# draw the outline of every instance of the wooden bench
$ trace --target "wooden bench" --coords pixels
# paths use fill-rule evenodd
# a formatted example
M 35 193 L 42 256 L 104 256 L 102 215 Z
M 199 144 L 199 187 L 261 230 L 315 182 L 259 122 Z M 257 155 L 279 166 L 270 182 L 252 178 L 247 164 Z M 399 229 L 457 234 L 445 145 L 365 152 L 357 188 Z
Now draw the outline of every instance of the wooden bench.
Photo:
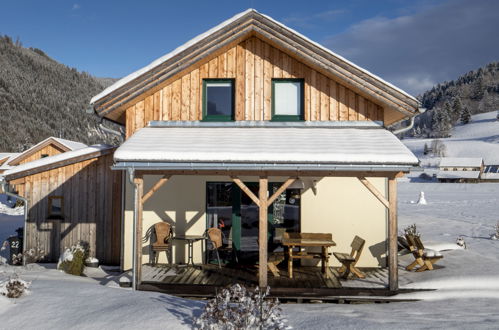
M 434 269 L 433 265 L 444 256 L 435 254 L 431 255 L 426 251 L 422 242 L 419 236 L 411 235 L 406 235 L 407 242 L 409 246 L 409 248 L 415 259 L 416 260 L 406 267 L 406 270 L 410 271 L 411 270 L 418 265 L 421 266 L 415 272 L 421 272 L 427 270 L 432 270 Z
M 365 278 L 365 274 L 363 273 L 357 268 L 355 266 L 359 259 L 362 251 L 366 241 L 358 236 L 355 236 L 351 244 L 352 249 L 350 254 L 345 253 L 341 253 L 335 252 L 334 255 L 342 264 L 339 270 L 340 276 L 345 279 L 347 279 L 349 274 L 351 273 L 356 276 L 360 278 Z

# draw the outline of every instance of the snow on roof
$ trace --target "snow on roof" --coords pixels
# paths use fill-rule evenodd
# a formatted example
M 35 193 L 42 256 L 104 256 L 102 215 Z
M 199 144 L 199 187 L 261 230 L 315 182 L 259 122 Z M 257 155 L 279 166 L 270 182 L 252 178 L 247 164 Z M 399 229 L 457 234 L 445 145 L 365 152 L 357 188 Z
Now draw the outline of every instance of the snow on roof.
M 396 165 L 418 165 L 418 160 L 409 149 L 402 144 L 391 132 L 381 128 L 356 128 L 292 126 L 288 127 L 243 126 L 239 125 L 220 127 L 199 124 L 181 127 L 175 125 L 159 127 L 145 127 L 138 131 L 116 150 L 114 156 L 115 162 L 151 162 L 174 163 L 216 163 L 287 164 Z
M 478 179 L 480 175 L 480 171 L 439 171 L 437 174 L 437 178 L 440 179 Z
M 52 137 L 55 140 L 69 148 L 71 150 L 75 150 L 87 147 L 87 145 L 86 144 L 74 141 L 68 140 L 65 139 Z
M 151 70 L 177 55 L 198 42 L 212 34 L 220 30 L 242 17 L 252 12 L 256 13 L 266 18 L 285 29 L 295 34 L 299 37 L 316 46 L 359 70 L 383 83 L 406 96 L 418 102 L 420 102 L 417 99 L 406 92 L 386 81 L 374 74 L 366 70 L 347 60 L 343 57 L 335 53 L 329 49 L 315 42 L 298 32 L 290 28 L 267 15 L 261 14 L 257 10 L 250 8 L 238 14 L 207 31 L 190 40 L 172 51 L 150 63 L 150 64 L 138 70 L 119 80 L 96 95 L 91 99 L 90 104 L 92 104 L 135 79 L 145 73 Z
M 52 156 L 47 157 L 39 159 L 26 163 L 16 166 L 10 169 L 2 174 L 6 177 L 19 173 L 32 170 L 61 162 L 88 155 L 101 151 L 103 151 L 114 148 L 113 146 L 103 144 L 95 145 L 71 151 L 66 152 Z
M 0 153 L 0 162 L 4 162 L 0 165 L 0 170 L 6 170 L 12 168 L 12 166 L 8 165 L 11 160 L 17 157 L 21 153 Z M 7 159 L 5 162 L 4 160 L 7 158 Z
M 445 157 L 441 159 L 439 167 L 480 167 L 482 164 L 482 158 L 467 158 L 449 157 Z

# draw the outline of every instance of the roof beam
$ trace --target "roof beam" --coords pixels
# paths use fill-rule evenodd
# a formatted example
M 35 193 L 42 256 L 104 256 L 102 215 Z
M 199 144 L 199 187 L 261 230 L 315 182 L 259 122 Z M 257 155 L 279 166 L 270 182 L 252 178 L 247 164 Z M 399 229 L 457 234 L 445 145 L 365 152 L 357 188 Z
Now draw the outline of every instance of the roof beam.
M 389 202 L 379 191 L 371 182 L 364 177 L 358 177 L 358 179 L 374 196 L 388 209 L 390 209 L 390 204 Z
M 155 192 L 161 188 L 170 178 L 172 176 L 166 175 L 159 179 L 156 183 L 147 193 L 143 195 L 142 200 L 143 205 L 149 198 L 153 196 Z
M 290 178 L 286 180 L 279 188 L 267 201 L 267 206 L 270 206 L 281 193 L 283 192 L 292 184 L 298 179 L 296 178 Z
M 235 177 L 231 177 L 232 180 L 239 186 L 242 191 L 246 193 L 247 196 L 251 198 L 251 199 L 256 205 L 260 207 L 260 200 L 239 178 Z

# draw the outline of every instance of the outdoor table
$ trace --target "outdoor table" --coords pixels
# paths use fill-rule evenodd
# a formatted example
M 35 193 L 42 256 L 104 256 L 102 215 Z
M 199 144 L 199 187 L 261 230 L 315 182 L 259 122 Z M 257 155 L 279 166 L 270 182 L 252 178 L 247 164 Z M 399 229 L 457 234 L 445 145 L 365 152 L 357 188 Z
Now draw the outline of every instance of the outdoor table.
M 328 252 L 328 248 L 337 244 L 332 240 L 321 239 L 305 238 L 283 238 L 282 245 L 287 247 L 288 251 L 288 270 L 289 278 L 293 278 L 293 259 L 316 258 L 319 254 L 322 262 L 322 273 L 327 274 L 328 261 L 329 257 Z M 296 246 L 301 250 L 302 247 L 321 247 L 321 253 L 306 252 L 300 251 L 296 254 L 293 254 L 293 250 Z
M 188 258 L 187 265 L 191 264 L 194 265 L 193 258 L 193 246 L 194 242 L 207 239 L 206 238 L 206 236 L 202 235 L 177 235 L 172 239 L 186 241 L 188 246 Z

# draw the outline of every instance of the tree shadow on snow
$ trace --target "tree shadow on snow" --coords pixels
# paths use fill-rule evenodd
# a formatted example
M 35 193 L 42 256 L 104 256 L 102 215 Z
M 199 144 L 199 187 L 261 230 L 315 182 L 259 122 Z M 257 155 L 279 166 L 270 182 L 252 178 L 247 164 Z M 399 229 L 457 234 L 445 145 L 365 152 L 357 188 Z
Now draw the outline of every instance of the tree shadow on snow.
M 189 300 L 173 296 L 165 295 L 160 295 L 162 296 L 151 298 L 151 299 L 162 304 L 166 310 L 168 312 L 173 315 L 185 325 L 192 327 L 195 320 L 199 318 L 203 311 L 205 303 L 199 301 L 193 300 Z

